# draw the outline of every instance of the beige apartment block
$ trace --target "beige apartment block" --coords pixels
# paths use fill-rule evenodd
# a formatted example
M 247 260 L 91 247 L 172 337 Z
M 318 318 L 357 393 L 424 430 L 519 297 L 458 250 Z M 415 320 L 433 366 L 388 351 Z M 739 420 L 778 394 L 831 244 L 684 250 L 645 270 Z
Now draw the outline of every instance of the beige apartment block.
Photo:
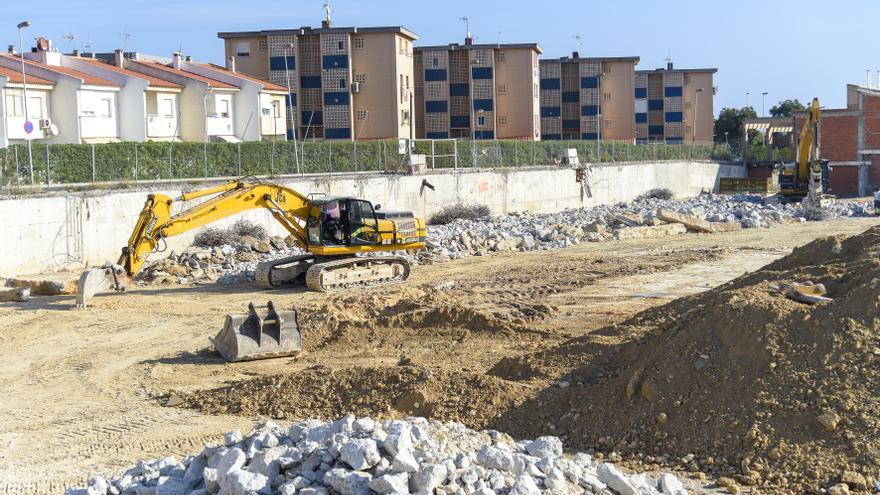
M 576 52 L 570 57 L 540 60 L 540 111 L 542 140 L 604 140 L 633 142 L 635 138 L 635 119 L 633 112 L 635 101 L 635 67 L 639 61 L 639 57 L 599 57 L 583 58 Z
M 242 32 L 221 32 L 227 61 L 234 64 L 237 71 L 289 88 L 290 111 L 287 116 L 289 136 L 301 139 L 373 139 L 408 138 L 413 135 L 413 43 L 418 36 L 404 27 L 331 27 L 326 21 L 322 27 Z
M 670 144 L 691 143 L 713 143 L 714 127 L 714 101 L 715 89 L 713 79 L 717 69 L 713 68 L 691 69 L 677 69 L 670 62 L 667 67 L 653 70 L 637 70 L 635 76 L 635 105 L 636 139 L 638 143 L 657 142 Z
M 418 138 L 439 139 L 455 138 L 540 140 L 540 120 L 539 55 L 543 52 L 539 44 L 473 44 L 470 39 L 463 45 L 455 44 L 415 48 L 415 99 L 416 133 Z

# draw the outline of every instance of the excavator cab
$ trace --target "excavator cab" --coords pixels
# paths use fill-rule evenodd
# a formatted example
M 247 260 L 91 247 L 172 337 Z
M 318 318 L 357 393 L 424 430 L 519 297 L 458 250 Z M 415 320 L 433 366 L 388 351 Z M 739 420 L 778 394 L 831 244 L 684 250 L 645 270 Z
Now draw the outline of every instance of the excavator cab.
M 368 246 L 375 245 L 379 242 L 378 229 L 378 222 L 373 206 L 369 201 L 352 198 L 337 198 L 331 197 L 314 202 L 309 213 L 307 228 L 309 245 L 327 247 Z

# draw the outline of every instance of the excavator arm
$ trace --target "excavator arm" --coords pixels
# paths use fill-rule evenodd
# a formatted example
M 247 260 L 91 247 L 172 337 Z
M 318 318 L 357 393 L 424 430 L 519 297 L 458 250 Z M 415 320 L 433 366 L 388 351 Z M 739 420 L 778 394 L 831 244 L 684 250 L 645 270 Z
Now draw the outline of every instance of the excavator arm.
M 800 131 L 798 144 L 797 163 L 797 179 L 802 182 L 806 181 L 810 178 L 811 166 L 814 161 L 818 161 L 818 128 L 821 116 L 820 104 L 818 99 L 814 98 L 810 107 L 807 113 L 807 119 Z
M 138 273 L 151 253 L 161 250 L 166 238 L 172 237 L 246 211 L 256 209 L 267 209 L 284 228 L 305 246 L 307 238 L 304 226 L 311 204 L 308 198 L 292 189 L 272 183 L 234 181 L 216 187 L 184 194 L 176 200 L 162 194 L 151 194 L 144 205 L 128 243 L 123 249 L 117 264 L 84 272 L 80 279 L 77 297 L 77 306 L 84 308 L 88 299 L 98 291 L 111 289 L 125 291 L 128 281 Z M 172 205 L 177 201 L 188 201 L 208 196 L 214 196 L 203 202 L 176 214 L 172 214 Z

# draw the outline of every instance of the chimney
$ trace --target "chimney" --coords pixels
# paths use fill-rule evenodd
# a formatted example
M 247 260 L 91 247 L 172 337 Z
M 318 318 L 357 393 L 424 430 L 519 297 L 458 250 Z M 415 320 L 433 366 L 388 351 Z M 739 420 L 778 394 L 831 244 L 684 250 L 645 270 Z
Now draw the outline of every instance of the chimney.
M 469 36 L 465 38 L 465 44 L 466 46 L 470 46 L 474 44 L 474 38 L 471 36 Z
M 670 70 L 674 70 L 674 65 L 671 61 L 667 63 L 667 70 L 672 71 Z
M 174 52 L 173 54 L 172 65 L 174 69 L 180 70 L 181 68 L 182 56 L 181 52 Z
M 121 49 L 115 49 L 114 54 L 114 65 L 119 68 L 124 68 L 124 57 L 123 50 Z
M 188 62 L 192 62 L 192 56 L 188 55 L 185 57 L 185 61 Z
M 235 73 L 236 71 L 235 57 L 233 56 L 229 56 L 228 58 L 227 56 L 226 67 L 228 71 Z
M 72 56 L 76 57 L 80 57 L 81 55 L 79 49 L 74 49 L 72 52 Z
M 572 54 L 572 58 L 576 60 L 579 59 L 579 52 L 577 51 L 573 51 Z
M 12 55 L 16 55 L 16 49 L 15 45 L 11 44 L 9 45 L 8 46 L 8 54 Z
M 331 28 L 331 21 L 329 20 L 323 20 L 322 23 L 322 27 L 323 29 L 327 29 Z

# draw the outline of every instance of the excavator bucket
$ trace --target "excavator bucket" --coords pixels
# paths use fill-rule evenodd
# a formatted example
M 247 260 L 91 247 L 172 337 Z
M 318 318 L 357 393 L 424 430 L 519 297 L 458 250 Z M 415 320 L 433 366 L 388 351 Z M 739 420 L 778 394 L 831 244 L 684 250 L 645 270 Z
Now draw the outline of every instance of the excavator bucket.
M 125 291 L 128 284 L 128 278 L 123 268 L 119 265 L 109 263 L 103 267 L 84 271 L 81 275 L 77 286 L 76 305 L 77 309 L 87 309 L 88 304 L 92 297 L 97 293 L 113 290 L 120 291 Z
M 278 312 L 271 301 L 265 306 L 254 306 L 253 302 L 249 304 L 248 313 L 243 315 L 227 315 L 223 329 L 211 341 L 219 353 L 229 362 L 246 361 L 296 355 L 301 351 L 301 337 L 296 310 Z

